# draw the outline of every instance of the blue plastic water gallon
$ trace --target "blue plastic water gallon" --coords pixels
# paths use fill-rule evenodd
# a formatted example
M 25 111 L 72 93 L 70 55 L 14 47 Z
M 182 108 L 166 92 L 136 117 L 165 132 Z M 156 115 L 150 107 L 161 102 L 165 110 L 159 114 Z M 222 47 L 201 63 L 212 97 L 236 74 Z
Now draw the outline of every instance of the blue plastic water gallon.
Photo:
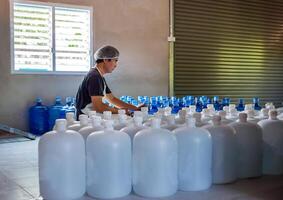
M 66 113 L 71 112 L 75 113 L 75 108 L 73 102 L 73 98 L 71 97 L 66 97 L 66 105 L 63 106 L 60 112 L 60 114 L 59 118 L 66 118 Z
M 30 132 L 34 134 L 35 135 L 41 135 L 48 131 L 48 107 L 43 105 L 42 102 L 43 101 L 39 98 L 36 99 L 36 104 L 29 109 L 29 126 Z
M 60 97 L 56 97 L 55 102 L 55 104 L 50 107 L 49 110 L 48 125 L 49 123 L 49 130 L 52 130 L 55 123 L 55 120 L 60 118 L 64 118 L 61 114 L 63 106 L 61 102 L 61 98 Z

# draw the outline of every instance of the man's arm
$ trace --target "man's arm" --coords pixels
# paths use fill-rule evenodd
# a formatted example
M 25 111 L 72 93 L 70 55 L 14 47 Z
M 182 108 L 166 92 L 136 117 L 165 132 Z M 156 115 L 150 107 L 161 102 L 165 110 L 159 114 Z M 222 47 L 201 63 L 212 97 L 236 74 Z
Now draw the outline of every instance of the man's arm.
M 116 107 L 120 109 L 136 110 L 139 110 L 139 107 L 137 107 L 131 104 L 126 103 L 117 98 L 111 93 L 107 94 L 106 95 L 106 99 L 112 104 Z
M 103 96 L 91 96 L 92 104 L 94 110 L 100 113 L 103 113 L 105 111 L 110 111 L 114 114 L 117 114 L 118 113 L 118 109 L 116 108 L 109 107 L 108 105 L 104 104 L 102 100 Z

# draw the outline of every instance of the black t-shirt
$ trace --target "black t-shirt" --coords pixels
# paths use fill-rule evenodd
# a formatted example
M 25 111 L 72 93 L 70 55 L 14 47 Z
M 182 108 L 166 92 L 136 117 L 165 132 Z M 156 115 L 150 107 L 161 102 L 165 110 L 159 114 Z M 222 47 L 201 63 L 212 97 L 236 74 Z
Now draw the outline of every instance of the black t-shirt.
M 92 68 L 84 78 L 84 79 L 79 87 L 78 91 L 76 95 L 76 103 L 77 115 L 77 119 L 82 112 L 81 110 L 85 108 L 86 106 L 87 105 L 91 103 L 91 96 L 104 96 L 104 90 L 106 94 L 112 93 L 107 84 L 104 78 L 105 77 L 102 77 L 96 68 Z

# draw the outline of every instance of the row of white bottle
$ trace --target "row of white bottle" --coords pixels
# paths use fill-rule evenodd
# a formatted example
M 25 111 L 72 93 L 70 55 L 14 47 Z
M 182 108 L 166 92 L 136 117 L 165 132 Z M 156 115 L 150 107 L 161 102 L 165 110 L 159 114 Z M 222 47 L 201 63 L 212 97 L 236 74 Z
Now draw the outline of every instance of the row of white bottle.
M 122 129 L 126 133 L 113 130 L 113 122 L 106 120 L 105 127 L 96 122 L 102 119 L 94 116 L 92 126 L 88 126 L 89 122 L 87 116 L 80 117 L 79 131 L 86 141 L 86 145 L 79 134 L 73 131 L 64 130 L 63 120 L 57 120 L 55 131 L 44 135 L 40 140 L 39 151 L 40 192 L 43 197 L 49 199 L 67 199 L 78 198 L 84 193 L 85 189 L 90 196 L 101 198 L 112 198 L 127 195 L 131 190 L 131 184 L 136 194 L 148 197 L 158 197 L 167 196 L 175 193 L 177 189 L 188 191 L 195 191 L 209 188 L 212 183 L 228 183 L 240 178 L 256 177 L 261 175 L 261 152 L 262 137 L 261 128 L 254 124 L 248 123 L 246 114 L 241 114 L 239 122 L 235 122 L 229 126 L 221 124 L 219 116 L 213 118 L 213 125 L 207 125 L 203 128 L 195 128 L 195 119 L 188 118 L 185 126 L 174 129 L 173 133 L 168 130 L 160 129 L 160 119 L 152 119 L 152 128 L 148 129 L 141 125 L 141 118 L 136 117 L 135 125 L 131 125 Z M 268 167 L 271 163 L 279 166 L 277 172 L 263 171 L 268 174 L 282 174 L 283 167 L 279 168 L 282 161 L 282 135 L 279 134 L 277 138 L 270 141 L 271 147 L 264 151 L 268 158 L 272 157 L 271 161 L 266 162 Z M 276 145 L 277 160 L 273 158 L 273 150 Z M 85 173 L 87 178 L 87 184 L 82 184 Z M 280 125 L 276 125 L 278 133 L 283 130 Z M 110 119 L 109 114 L 105 114 L 104 118 Z M 78 125 L 75 121 L 70 127 Z M 92 131 L 101 131 L 91 135 Z M 133 147 L 131 147 L 131 137 L 133 141 Z M 197 113 L 195 118 L 200 118 Z M 133 158 L 133 168 L 131 164 Z

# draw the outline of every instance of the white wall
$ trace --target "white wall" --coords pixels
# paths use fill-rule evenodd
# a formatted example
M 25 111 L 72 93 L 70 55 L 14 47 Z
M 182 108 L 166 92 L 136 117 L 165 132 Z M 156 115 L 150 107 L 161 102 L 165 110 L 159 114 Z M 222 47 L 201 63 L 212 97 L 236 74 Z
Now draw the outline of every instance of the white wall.
M 116 96 L 125 95 L 168 95 L 168 42 L 167 42 L 169 22 L 169 0 L 61 0 L 41 0 L 47 2 L 54 2 L 72 4 L 77 4 L 85 6 L 92 6 L 94 10 L 94 49 L 104 44 L 109 44 L 117 47 L 120 51 L 120 57 L 118 66 L 114 72 L 106 76 L 108 84 L 112 91 Z M 74 96 L 81 81 L 83 76 L 41 75 L 11 75 L 10 70 L 10 51 L 9 36 L 10 32 L 9 23 L 9 0 L 0 0 L 0 45 L 1 43 L 0 55 L 0 123 L 25 130 L 28 130 L 27 121 L 27 108 L 32 105 L 35 98 L 39 96 L 43 98 L 45 104 L 51 105 L 55 96 L 59 95 L 63 97 L 70 96 Z

